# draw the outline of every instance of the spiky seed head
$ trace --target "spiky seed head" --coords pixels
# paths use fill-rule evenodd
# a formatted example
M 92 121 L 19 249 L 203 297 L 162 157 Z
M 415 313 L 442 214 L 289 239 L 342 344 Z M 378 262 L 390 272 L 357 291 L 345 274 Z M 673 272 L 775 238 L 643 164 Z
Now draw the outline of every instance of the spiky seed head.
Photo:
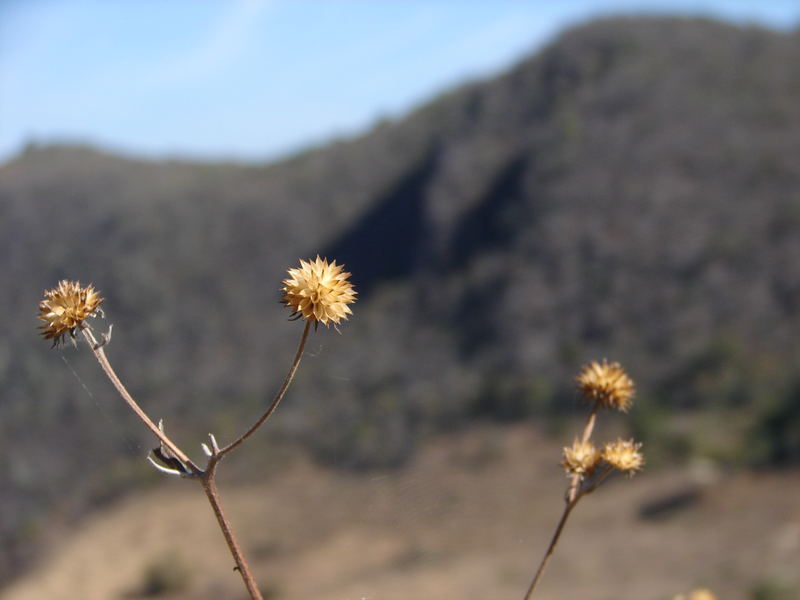
M 641 471 L 644 465 L 644 457 L 640 450 L 642 444 L 629 440 L 618 439 L 617 441 L 608 443 L 604 446 L 602 453 L 602 459 L 611 466 L 632 476 L 636 472 Z
M 337 265 L 335 261 L 329 264 L 327 260 L 317 256 L 315 260 L 300 261 L 300 267 L 287 270 L 289 277 L 283 281 L 283 304 L 292 309 L 293 314 L 315 323 L 321 323 L 327 326 L 331 323 L 339 324 L 341 320 L 346 320 L 352 312 L 348 305 L 355 302 L 357 294 L 352 283 L 348 279 L 351 274 L 343 271 L 343 265 Z
M 575 439 L 572 445 L 563 449 L 563 460 L 561 464 L 565 469 L 568 475 L 588 476 L 592 473 L 599 463 L 601 458 L 601 452 L 589 441 L 585 442 Z
M 53 345 L 57 346 L 64 338 L 66 334 L 74 336 L 77 328 L 81 326 L 85 319 L 94 314 L 103 300 L 91 284 L 84 287 L 77 281 L 62 280 L 56 288 L 44 291 L 44 299 L 40 301 L 38 318 L 44 322 L 40 327 L 44 339 L 53 339 Z
M 598 407 L 610 409 L 617 409 L 625 413 L 630 408 L 635 391 L 634 383 L 618 362 L 608 363 L 605 359 L 600 363 L 594 361 L 584 366 L 576 379 L 581 394 L 589 401 Z

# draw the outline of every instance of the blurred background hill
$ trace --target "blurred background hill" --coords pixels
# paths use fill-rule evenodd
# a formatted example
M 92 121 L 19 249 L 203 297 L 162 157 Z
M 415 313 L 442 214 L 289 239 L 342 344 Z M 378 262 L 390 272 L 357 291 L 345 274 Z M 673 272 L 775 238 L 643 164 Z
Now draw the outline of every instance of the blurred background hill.
M 89 147 L 34 144 L 0 168 L 0 249 L 7 283 L 0 301 L 8 323 L 0 360 L 3 385 L 0 424 L 7 450 L 0 458 L 0 525 L 3 548 L 0 572 L 6 577 L 28 563 L 52 523 L 86 513 L 134 487 L 159 481 L 140 460 L 153 443 L 115 396 L 86 351 L 50 350 L 33 334 L 40 292 L 65 277 L 93 283 L 103 292 L 108 323 L 115 325 L 108 353 L 137 399 L 187 447 L 197 447 L 202 431 L 230 440 L 258 411 L 283 375 L 300 330 L 278 303 L 280 280 L 299 257 L 327 256 L 345 264 L 360 292 L 354 318 L 341 331 L 317 331 L 289 398 L 250 454 L 230 469 L 267 469 L 288 448 L 303 447 L 321 464 L 357 471 L 403 466 L 413 456 L 418 442 L 438 433 L 460 431 L 482 421 L 530 421 L 560 433 L 579 405 L 570 380 L 584 361 L 604 357 L 621 361 L 639 384 L 637 408 L 619 424 L 644 441 L 653 467 L 704 457 L 726 468 L 791 466 L 800 460 L 800 321 L 800 70 L 800 31 L 780 32 L 702 19 L 641 17 L 604 19 L 571 29 L 502 75 L 451 89 L 400 119 L 385 119 L 363 135 L 337 141 L 263 165 L 138 160 Z

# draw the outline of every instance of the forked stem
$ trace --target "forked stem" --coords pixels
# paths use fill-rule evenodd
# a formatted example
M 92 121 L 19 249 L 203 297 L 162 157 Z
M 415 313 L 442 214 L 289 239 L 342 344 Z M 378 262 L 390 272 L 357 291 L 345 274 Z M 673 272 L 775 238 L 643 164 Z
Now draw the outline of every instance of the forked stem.
M 281 386 L 264 413 L 253 425 L 238 438 L 222 449 L 218 449 L 214 440 L 214 450 L 210 457 L 205 471 L 198 468 L 188 457 L 145 413 L 124 386 L 111 365 L 104 351 L 103 344 L 99 343 L 88 326 L 81 327 L 81 331 L 104 372 L 128 405 L 171 453 L 191 470 L 194 479 L 200 482 L 211 506 L 224 537 L 246 588 L 252 600 L 264 600 L 228 519 L 224 512 L 216 481 L 216 470 L 220 461 L 225 455 L 239 446 L 256 431 L 274 413 L 292 381 L 299 366 L 310 330 L 310 321 L 306 321 L 296 352 L 288 372 Z
M 530 600 L 537 585 L 553 553 L 570 514 L 582 496 L 595 490 L 608 476 L 607 471 L 589 488 L 581 488 L 581 475 L 576 473 L 572 475 L 565 499 L 565 507 L 546 552 L 527 591 L 524 600 Z M 597 412 L 599 407 L 595 404 L 592 408 L 582 431 L 581 442 L 585 444 L 591 437 L 596 421 Z
M 200 478 L 201 484 L 217 519 L 219 525 L 240 574 L 252 600 L 263 600 L 263 596 L 257 586 L 254 578 L 231 526 L 224 512 L 216 481 L 216 470 L 219 463 L 225 455 L 239 446 L 259 428 L 274 412 L 285 394 L 295 375 L 302 357 L 310 329 L 310 322 L 306 321 L 296 352 L 287 374 L 281 386 L 263 415 L 244 433 L 231 443 L 221 449 L 216 449 L 216 441 L 212 439 L 214 448 L 213 452 L 209 458 L 207 467 Z
M 569 516 L 572 511 L 582 497 L 593 492 L 604 483 L 613 472 L 613 468 L 608 467 L 601 473 L 587 486 L 579 488 L 575 495 L 574 499 L 567 501 L 563 512 L 547 550 L 529 587 L 524 600 L 530 600 L 534 591 L 557 544 Z

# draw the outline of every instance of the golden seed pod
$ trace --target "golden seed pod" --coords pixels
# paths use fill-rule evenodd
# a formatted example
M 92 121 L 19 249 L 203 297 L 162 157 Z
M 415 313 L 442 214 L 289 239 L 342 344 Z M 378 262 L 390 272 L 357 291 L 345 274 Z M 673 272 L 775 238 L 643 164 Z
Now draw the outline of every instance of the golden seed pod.
M 300 267 L 287 270 L 289 277 L 282 282 L 284 295 L 281 302 L 293 310 L 293 316 L 301 317 L 311 322 L 321 323 L 327 326 L 332 322 L 337 325 L 341 320 L 346 320 L 352 312 L 348 305 L 355 302 L 357 293 L 349 279 L 351 273 L 343 272 L 343 265 L 337 265 L 335 261 L 329 264 L 326 259 L 321 259 L 317 256 L 316 260 L 300 261 Z
M 565 469 L 568 475 L 588 476 L 592 473 L 599 463 L 601 458 L 601 452 L 589 441 L 585 442 L 575 439 L 572 446 L 563 448 L 563 460 L 561 464 Z
M 642 445 L 641 443 L 636 443 L 632 440 L 619 440 L 608 443 L 604 446 L 602 453 L 602 459 L 611 466 L 632 476 L 636 472 L 642 470 L 645 461 L 643 454 L 639 451 Z
M 53 339 L 53 345 L 57 346 L 63 339 L 66 334 L 74 337 L 76 329 L 81 326 L 84 320 L 95 313 L 103 300 L 91 284 L 83 288 L 78 281 L 72 282 L 63 279 L 56 288 L 44 291 L 44 299 L 40 301 L 38 318 L 44 322 L 40 327 L 44 339 Z
M 625 412 L 630 408 L 635 391 L 634 383 L 618 362 L 609 363 L 604 359 L 602 363 L 594 361 L 584 366 L 580 373 L 576 378 L 580 392 L 585 398 L 599 407 L 618 410 Z

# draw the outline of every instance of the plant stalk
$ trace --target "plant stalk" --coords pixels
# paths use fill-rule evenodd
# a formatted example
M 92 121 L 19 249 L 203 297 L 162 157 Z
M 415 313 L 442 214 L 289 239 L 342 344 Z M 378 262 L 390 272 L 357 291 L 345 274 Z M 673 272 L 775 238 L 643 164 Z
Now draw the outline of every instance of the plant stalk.
M 573 509 L 577 504 L 581 496 L 579 495 L 574 499 L 566 504 L 563 512 L 547 550 L 527 591 L 524 600 L 530 600 L 536 587 L 555 548 L 569 516 Z
M 200 480 L 202 486 L 216 517 L 217 521 L 236 564 L 235 570 L 238 570 L 252 600 L 263 600 L 263 596 L 257 586 L 251 571 L 238 542 L 223 510 L 216 482 L 216 462 L 212 462 Z
M 220 457 L 227 454 L 239 446 L 257 430 L 274 413 L 292 381 L 298 368 L 310 330 L 311 322 L 307 319 L 294 357 L 288 372 L 281 386 L 268 407 L 261 417 L 246 431 L 238 438 L 220 450 L 219 453 Z
M 189 467 L 195 477 L 201 484 L 214 513 L 232 556 L 246 588 L 252 600 L 264 600 L 262 596 L 232 528 L 223 510 L 216 480 L 216 470 L 220 461 L 225 455 L 239 446 L 248 438 L 274 413 L 292 381 L 299 366 L 310 331 L 310 321 L 306 321 L 302 335 L 289 370 L 281 386 L 266 410 L 258 420 L 238 438 L 224 448 L 215 451 L 210 457 L 205 471 L 199 469 L 177 445 L 160 429 L 152 421 L 136 402 L 124 386 L 111 365 L 102 346 L 97 340 L 88 326 L 82 328 L 81 331 L 104 372 L 127 404 L 173 455 Z
M 194 474 L 200 474 L 200 470 L 176 444 L 157 426 L 152 421 L 133 398 L 122 383 L 110 363 L 101 344 L 98 343 L 90 328 L 86 325 L 81 331 L 104 372 L 124 400 L 134 412 L 154 434 L 177 458 L 191 469 Z
M 583 430 L 581 438 L 581 442 L 585 444 L 590 438 L 594 428 L 598 410 L 598 406 L 595 404 L 592 409 L 590 414 L 588 417 Z M 567 504 L 575 501 L 577 497 L 581 476 L 578 474 L 573 474 L 571 479 L 566 498 Z

